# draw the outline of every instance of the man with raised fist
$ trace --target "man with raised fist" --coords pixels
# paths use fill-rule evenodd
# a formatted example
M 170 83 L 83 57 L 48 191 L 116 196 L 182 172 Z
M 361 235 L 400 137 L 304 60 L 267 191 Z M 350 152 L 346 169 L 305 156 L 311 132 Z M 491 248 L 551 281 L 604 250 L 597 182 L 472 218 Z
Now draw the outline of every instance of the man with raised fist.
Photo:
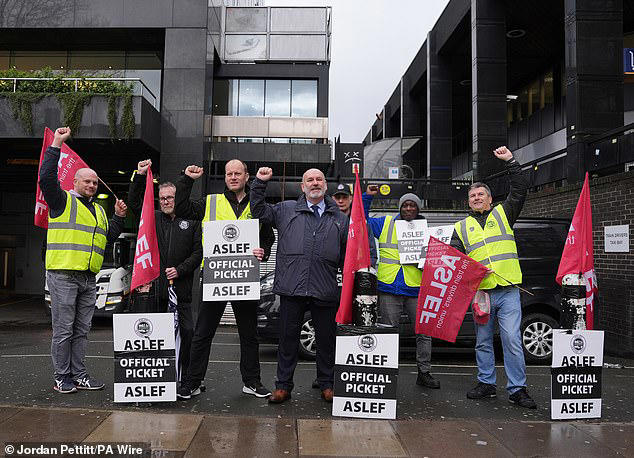
M 269 403 L 281 403 L 291 398 L 294 371 L 297 364 L 301 324 L 305 311 L 309 308 L 316 333 L 317 352 L 316 357 L 318 379 L 322 398 L 327 402 L 332 402 L 335 349 L 336 325 L 335 319 L 340 295 L 336 277 L 338 267 L 343 267 L 348 231 L 349 219 L 326 194 L 327 184 L 323 173 L 317 169 L 310 169 L 304 173 L 301 185 L 302 194 L 296 201 L 288 200 L 273 205 L 265 202 L 266 187 L 273 174 L 271 168 L 265 167 L 259 169 L 251 188 L 252 216 L 278 229 L 278 242 L 275 277 L 273 291 L 280 296 L 280 331 L 276 388 L 269 398 Z
M 203 175 L 203 168 L 195 165 L 188 166 L 176 185 L 176 201 L 175 208 L 176 216 L 183 218 L 202 221 L 252 219 L 249 190 L 247 183 L 249 176 L 246 163 L 234 158 L 225 164 L 225 191 L 220 194 L 209 194 L 203 199 L 189 200 L 193 183 Z M 201 301 L 191 347 L 189 375 L 178 391 L 178 396 L 184 400 L 201 393 L 201 388 L 207 369 L 212 341 L 225 309 L 226 302 Z M 271 392 L 261 384 L 259 356 L 259 344 L 257 338 L 257 311 L 258 301 L 230 301 L 236 320 L 240 341 L 240 368 L 243 384 L 242 392 L 261 398 L 269 396 Z M 253 254 L 259 261 L 266 261 L 270 255 L 270 251 L 275 239 L 272 227 L 262 223 L 260 230 L 260 248 L 254 249 Z

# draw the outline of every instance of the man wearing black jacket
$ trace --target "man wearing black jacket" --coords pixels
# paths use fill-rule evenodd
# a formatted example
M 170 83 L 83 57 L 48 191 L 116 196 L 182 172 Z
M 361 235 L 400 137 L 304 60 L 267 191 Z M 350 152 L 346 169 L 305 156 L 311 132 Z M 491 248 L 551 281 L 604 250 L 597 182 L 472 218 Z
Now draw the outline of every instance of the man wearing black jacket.
M 170 182 L 159 185 L 159 199 L 160 211 L 155 211 L 155 223 L 160 255 L 159 298 L 161 309 L 167 312 L 168 302 L 168 288 L 169 280 L 173 281 L 178 301 L 177 305 L 181 342 L 179 354 L 179 364 L 181 368 L 181 382 L 187 379 L 189 366 L 191 345 L 193 334 L 193 323 L 191 306 L 193 277 L 202 260 L 201 225 L 199 221 L 193 221 L 176 217 L 175 210 L 175 201 L 176 187 Z M 138 168 L 129 188 L 129 204 L 137 216 L 141 216 L 147 169 L 151 166 L 151 160 L 147 159 L 138 163 Z
M 246 184 L 249 176 L 246 164 L 235 158 L 225 164 L 225 191 L 221 194 L 209 194 L 204 199 L 190 200 L 191 189 L 194 181 L 202 176 L 203 170 L 200 166 L 190 165 L 185 170 L 185 174 L 177 181 L 176 204 L 176 214 L 182 217 L 203 221 L 251 219 L 249 189 Z M 257 309 L 258 301 L 232 301 L 231 305 L 236 319 L 240 341 L 240 368 L 243 384 L 242 392 L 259 397 L 269 397 L 270 391 L 261 382 L 259 356 L 259 344 L 257 338 Z M 177 395 L 184 400 L 201 393 L 201 383 L 204 379 L 207 369 L 212 341 L 225 309 L 227 302 L 201 301 L 192 344 L 189 377 L 187 383 L 182 386 Z M 271 225 L 262 224 L 260 230 L 260 248 L 253 250 L 253 254 L 259 261 L 266 261 L 270 255 L 270 251 L 275 239 Z

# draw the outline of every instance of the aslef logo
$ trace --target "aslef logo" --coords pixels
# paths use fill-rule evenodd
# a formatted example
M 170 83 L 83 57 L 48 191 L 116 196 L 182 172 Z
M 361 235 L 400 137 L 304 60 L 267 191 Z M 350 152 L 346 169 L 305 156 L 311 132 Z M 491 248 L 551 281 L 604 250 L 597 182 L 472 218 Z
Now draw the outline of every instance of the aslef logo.
M 149 337 L 153 331 L 153 327 L 152 323 L 149 319 L 145 318 L 140 318 L 135 322 L 134 326 L 134 330 L 136 334 L 140 337 Z
M 371 334 L 367 334 L 359 337 L 358 341 L 358 345 L 361 350 L 365 352 L 371 352 L 376 348 L 377 344 L 377 340 L 375 336 Z
M 224 239 L 228 242 L 232 242 L 236 240 L 239 236 L 240 232 L 237 226 L 233 225 L 234 224 L 230 224 L 226 226 L 224 226 L 222 234 Z
M 583 353 L 585 351 L 586 347 L 586 342 L 585 338 L 581 335 L 575 335 L 571 340 L 571 349 L 572 349 L 574 353 L 579 354 Z

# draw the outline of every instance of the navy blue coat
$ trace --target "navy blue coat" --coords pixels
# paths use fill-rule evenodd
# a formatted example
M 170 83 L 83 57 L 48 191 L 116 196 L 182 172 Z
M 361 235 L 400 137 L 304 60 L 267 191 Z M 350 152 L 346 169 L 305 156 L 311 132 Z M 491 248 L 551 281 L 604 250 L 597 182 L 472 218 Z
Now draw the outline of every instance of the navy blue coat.
M 250 197 L 252 217 L 257 218 L 263 223 L 270 224 L 278 230 L 278 241 L 275 277 L 273 291 L 277 295 L 312 297 L 322 301 L 332 302 L 334 306 L 338 306 L 340 294 L 336 277 L 338 268 L 343 266 L 345 256 L 349 222 L 349 218 L 339 210 L 335 202 L 328 196 L 324 196 L 326 208 L 319 220 L 308 207 L 305 196 L 301 195 L 296 201 L 289 200 L 274 204 L 265 203 L 266 183 L 256 178 L 251 185 Z

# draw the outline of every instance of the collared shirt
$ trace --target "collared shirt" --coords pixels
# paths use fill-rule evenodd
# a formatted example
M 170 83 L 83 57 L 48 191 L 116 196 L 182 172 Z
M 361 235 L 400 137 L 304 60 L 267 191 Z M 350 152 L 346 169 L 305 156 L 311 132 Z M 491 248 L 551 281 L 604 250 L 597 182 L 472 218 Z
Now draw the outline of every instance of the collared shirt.
M 309 202 L 311 201 L 307 201 L 309 209 L 312 211 L 313 210 L 312 206 L 317 205 L 320 218 L 322 216 L 325 210 L 326 204 L 325 206 L 325 201 L 323 198 L 319 203 L 315 204 Z

